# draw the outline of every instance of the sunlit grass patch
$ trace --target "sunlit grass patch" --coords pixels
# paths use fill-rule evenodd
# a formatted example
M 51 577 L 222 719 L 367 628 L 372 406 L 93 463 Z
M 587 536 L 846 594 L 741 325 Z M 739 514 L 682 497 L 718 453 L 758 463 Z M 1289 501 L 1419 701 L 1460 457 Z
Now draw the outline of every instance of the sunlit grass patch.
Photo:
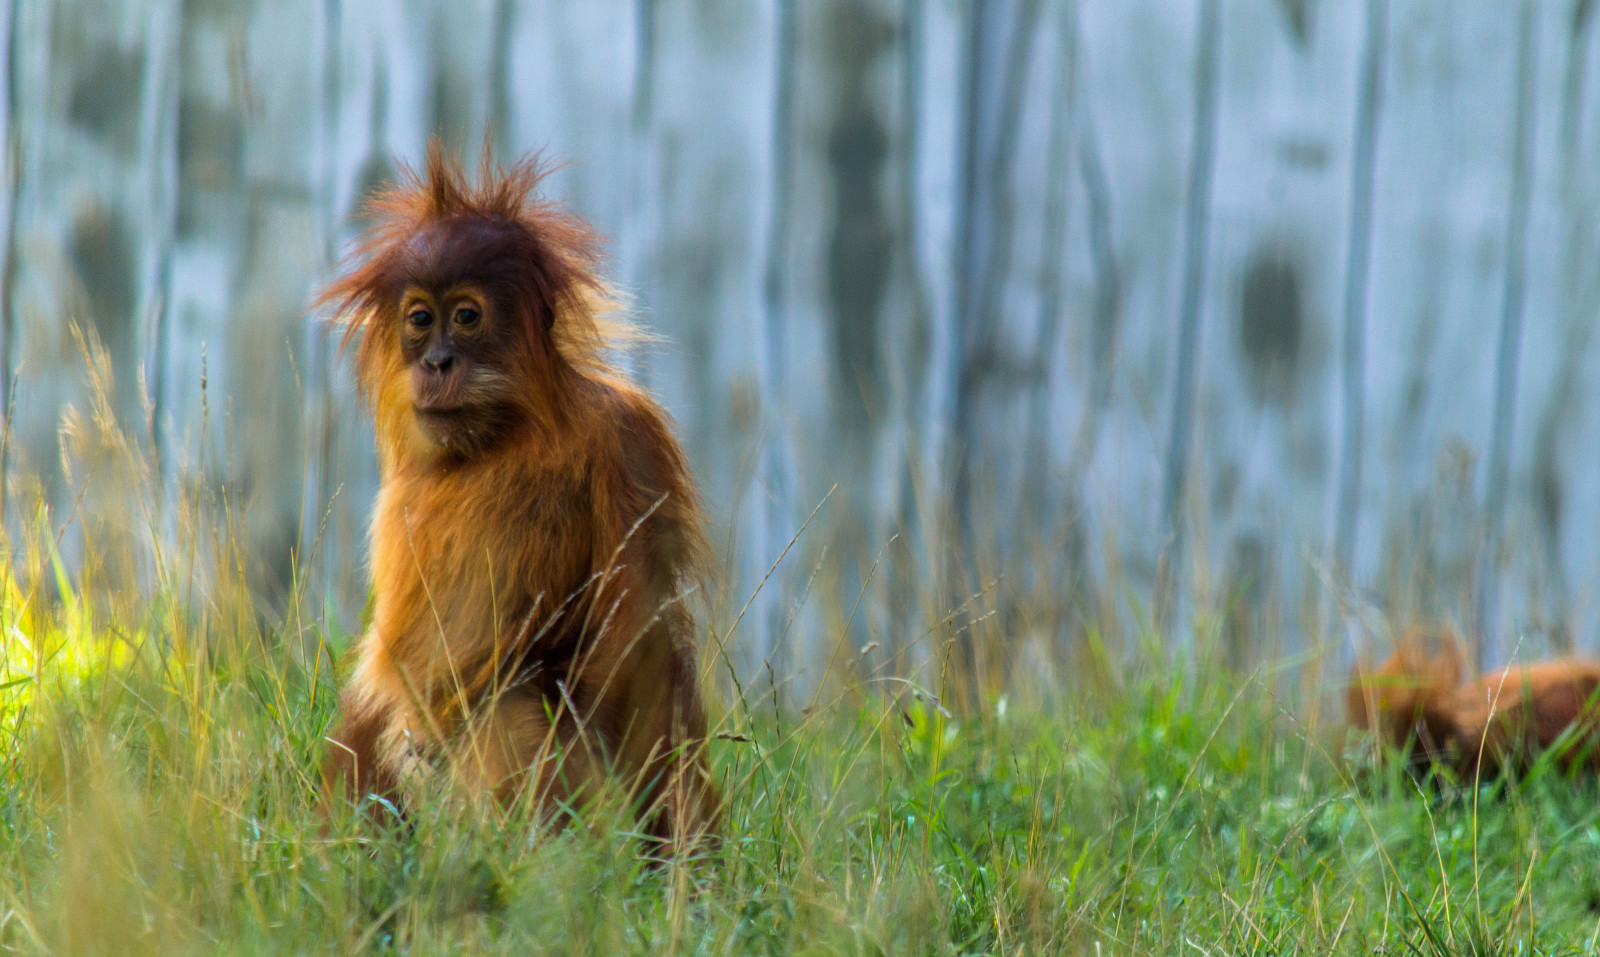
M 127 628 L 109 620 L 79 591 L 52 542 L 48 550 L 49 580 L 25 584 L 9 569 L 0 569 L 0 733 L 14 734 L 18 724 L 52 698 L 71 698 L 87 682 L 105 681 L 112 673 L 124 670 L 150 637 L 144 628 Z

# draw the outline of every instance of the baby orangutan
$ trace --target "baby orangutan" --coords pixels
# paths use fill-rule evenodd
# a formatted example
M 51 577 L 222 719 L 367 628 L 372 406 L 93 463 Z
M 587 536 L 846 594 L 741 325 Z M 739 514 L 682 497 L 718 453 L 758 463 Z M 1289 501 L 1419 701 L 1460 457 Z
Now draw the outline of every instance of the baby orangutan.
M 1404 634 L 1393 655 L 1374 671 L 1357 670 L 1346 692 L 1350 724 L 1374 732 L 1381 742 L 1409 756 L 1412 768 L 1421 771 L 1436 762 L 1453 768 L 1463 780 L 1489 779 L 1507 770 L 1526 770 L 1542 752 L 1561 742 L 1557 763 L 1561 768 L 1600 771 L 1600 661 L 1567 658 L 1492 670 L 1470 681 L 1463 681 L 1464 661 L 1459 638 L 1449 629 L 1415 628 Z
M 597 274 L 598 245 L 587 225 L 565 209 L 532 198 L 544 169 L 533 159 L 502 170 L 485 160 L 474 184 L 436 142 L 421 174 L 404 169 L 399 184 L 370 201 L 371 228 L 346 270 L 320 297 L 346 318 L 345 344 L 355 341 L 357 380 L 374 416 L 382 479 L 370 534 L 374 606 L 330 741 L 325 779 L 332 794 L 386 796 L 401 808 L 418 774 L 444 773 L 456 791 L 509 803 L 526 799 L 546 813 L 573 806 L 614 781 L 638 802 L 646 831 L 670 854 L 714 830 L 719 802 L 705 763 L 706 718 L 697 682 L 693 619 L 683 600 L 701 579 L 705 553 L 698 496 L 662 408 L 608 365 L 600 317 L 608 296 Z

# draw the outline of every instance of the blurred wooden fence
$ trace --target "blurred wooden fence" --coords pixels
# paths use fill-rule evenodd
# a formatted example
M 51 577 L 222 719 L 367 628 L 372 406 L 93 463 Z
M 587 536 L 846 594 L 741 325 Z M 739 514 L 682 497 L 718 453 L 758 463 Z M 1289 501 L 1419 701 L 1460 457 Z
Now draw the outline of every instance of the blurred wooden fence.
M 0 217 L 5 368 L 17 370 L 11 484 L 37 474 L 63 509 L 75 492 L 55 463 L 62 409 L 85 399 L 70 319 L 95 329 L 111 355 L 120 410 L 142 424 L 142 379 L 160 468 L 170 479 L 201 463 L 241 501 L 264 587 L 280 586 L 327 516 L 313 572 L 348 618 L 362 607 L 364 518 L 375 484 L 371 444 L 347 376 L 305 303 L 354 229 L 359 198 L 435 132 L 473 148 L 488 125 L 506 156 L 540 146 L 571 160 L 551 187 L 612 236 L 617 276 L 667 344 L 637 359 L 638 373 L 672 408 L 691 447 L 731 570 L 723 602 L 737 610 L 820 500 L 829 501 L 741 623 L 740 661 L 810 667 L 866 589 L 850 627 L 892 653 L 931 632 L 963 591 L 981 591 L 1001 634 L 1041 636 L 1052 655 L 1085 623 L 1119 620 L 1133 599 L 1151 599 L 1181 638 L 1197 614 L 1268 654 L 1338 631 L 1360 605 L 1486 624 L 1493 659 L 1520 641 L 1595 644 L 1600 596 L 1600 393 L 1593 328 L 1600 295 L 1600 116 L 1592 0 L 1455 4 L 1446 0 L 511 0 L 3 0 L 5 201 Z

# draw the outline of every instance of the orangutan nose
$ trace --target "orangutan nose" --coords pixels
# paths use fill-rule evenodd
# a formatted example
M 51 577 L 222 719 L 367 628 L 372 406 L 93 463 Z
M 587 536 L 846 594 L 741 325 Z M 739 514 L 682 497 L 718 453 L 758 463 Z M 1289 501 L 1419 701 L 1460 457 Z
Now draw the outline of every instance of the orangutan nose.
M 429 349 L 422 358 L 422 364 L 431 373 L 442 376 L 448 373 L 454 364 L 455 357 L 450 350 L 439 347 Z

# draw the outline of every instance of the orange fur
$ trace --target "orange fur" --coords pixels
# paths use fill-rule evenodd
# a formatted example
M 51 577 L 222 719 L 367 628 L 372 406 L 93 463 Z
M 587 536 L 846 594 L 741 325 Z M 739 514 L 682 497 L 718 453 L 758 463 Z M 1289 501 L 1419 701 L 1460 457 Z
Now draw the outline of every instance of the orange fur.
M 1422 760 L 1441 751 L 1448 731 L 1437 722 L 1438 712 L 1430 704 L 1456 689 L 1462 681 L 1464 665 L 1458 637 L 1451 630 L 1413 627 L 1400 639 L 1393 654 L 1377 669 L 1360 666 L 1347 689 L 1347 712 L 1352 725 L 1372 732 L 1389 747 L 1402 751 L 1416 743 L 1415 754 Z
M 1564 746 L 1558 764 L 1567 769 L 1579 766 L 1600 772 L 1600 661 L 1568 658 L 1494 670 L 1464 682 L 1460 641 L 1453 632 L 1414 628 L 1400 640 L 1393 655 L 1376 670 L 1359 669 L 1347 690 L 1347 705 L 1352 726 L 1374 731 L 1385 744 L 1409 755 L 1418 768 L 1436 762 L 1451 766 L 1464 778 L 1488 777 L 1509 769 L 1523 769 L 1570 732 L 1577 739 Z
M 1521 768 L 1571 730 L 1576 739 L 1564 746 L 1557 763 L 1566 770 L 1578 767 L 1600 772 L 1600 704 L 1596 693 L 1600 688 L 1600 661 L 1568 658 L 1494 670 L 1461 687 L 1450 698 L 1448 708 L 1454 731 L 1458 768 L 1464 776 L 1492 775 L 1508 767 Z
M 700 509 L 686 460 L 659 405 L 609 367 L 599 314 L 606 304 L 595 237 L 571 212 L 530 198 L 545 170 L 531 159 L 503 171 L 486 162 L 471 185 L 456 161 L 434 143 L 421 175 L 405 170 L 400 183 L 370 204 L 375 225 L 348 271 L 322 294 L 348 321 L 346 343 L 358 339 L 356 374 L 374 413 L 383 476 L 372 525 L 373 617 L 342 700 L 341 724 L 330 738 L 327 785 L 354 797 L 375 792 L 401 801 L 415 773 L 445 768 L 458 789 L 510 801 L 526 795 L 548 812 L 617 780 L 642 799 L 648 831 L 668 846 L 694 840 L 714 826 L 719 804 L 704 761 L 705 718 L 696 678 L 693 619 L 684 598 L 703 578 L 705 549 Z

